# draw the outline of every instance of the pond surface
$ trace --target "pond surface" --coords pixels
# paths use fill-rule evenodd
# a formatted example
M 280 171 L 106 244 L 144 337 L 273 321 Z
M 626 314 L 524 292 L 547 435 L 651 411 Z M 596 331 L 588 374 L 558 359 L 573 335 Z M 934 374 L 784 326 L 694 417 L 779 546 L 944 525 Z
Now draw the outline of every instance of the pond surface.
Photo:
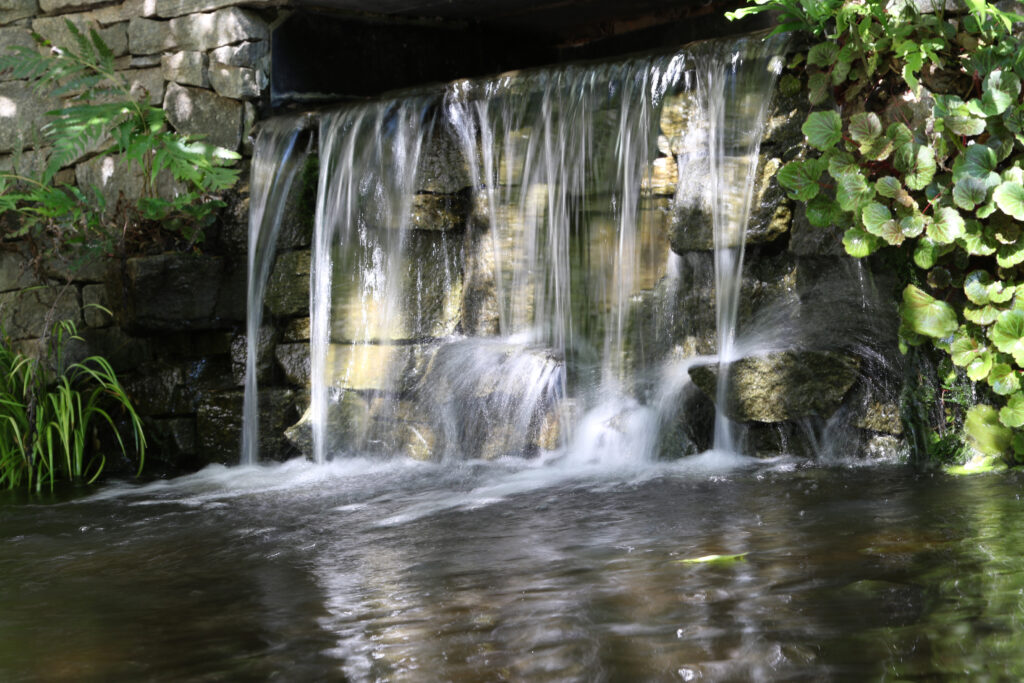
M 756 463 L 708 455 L 673 464 L 610 468 L 515 462 L 449 465 L 353 460 L 318 466 L 296 461 L 270 467 L 212 468 L 170 482 L 110 485 L 84 498 L 44 504 L 6 499 L 0 506 L 0 680 L 355 680 L 429 681 L 772 680 L 1021 679 L 1024 675 L 1024 558 L 1024 507 L 1021 474 L 956 477 L 917 474 L 902 467 L 808 468 L 786 460 Z M 686 562 L 706 555 L 745 555 L 733 562 Z

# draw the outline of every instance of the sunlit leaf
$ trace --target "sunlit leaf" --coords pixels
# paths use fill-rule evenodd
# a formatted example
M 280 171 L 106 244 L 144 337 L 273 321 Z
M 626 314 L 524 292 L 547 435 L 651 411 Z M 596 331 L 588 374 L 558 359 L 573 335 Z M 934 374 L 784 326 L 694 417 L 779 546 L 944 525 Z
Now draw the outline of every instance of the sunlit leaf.
M 999 455 L 1009 450 L 1012 436 L 1012 432 L 1005 426 L 1001 424 L 997 411 L 992 406 L 985 404 L 979 404 L 970 408 L 965 419 L 964 429 L 969 443 L 977 450 L 984 454 Z
M 935 211 L 934 220 L 927 226 L 927 235 L 938 244 L 950 244 L 963 235 L 965 224 L 959 213 L 953 207 L 942 207 Z
M 997 186 L 993 193 L 993 200 L 1002 212 L 1013 217 L 1019 221 L 1024 221 L 1024 186 L 1017 182 L 1007 181 Z
M 817 149 L 824 151 L 834 147 L 842 138 L 842 126 L 839 114 L 834 111 L 820 111 L 811 113 L 807 118 L 802 127 L 802 131 L 807 138 L 809 144 Z
M 1024 365 L 1024 310 L 1012 309 L 1001 313 L 989 331 L 989 337 L 1000 351 L 1011 354 L 1019 365 Z
M 970 176 L 963 176 L 955 185 L 952 193 L 953 199 L 957 206 L 966 210 L 973 210 L 976 206 L 985 202 L 986 200 L 989 188 L 983 180 Z
M 926 336 L 934 338 L 944 338 L 952 334 L 958 327 L 957 315 L 955 311 L 950 305 L 931 296 L 913 285 L 908 285 L 903 292 L 903 301 L 900 307 L 900 311 L 903 322 L 911 331 Z

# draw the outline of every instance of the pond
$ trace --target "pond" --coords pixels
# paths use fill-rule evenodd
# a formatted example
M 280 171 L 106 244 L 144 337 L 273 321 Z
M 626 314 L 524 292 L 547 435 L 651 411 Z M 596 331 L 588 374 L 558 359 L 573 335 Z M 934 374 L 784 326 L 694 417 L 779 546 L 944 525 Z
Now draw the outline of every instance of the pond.
M 170 481 L 110 484 L 79 497 L 42 503 L 8 496 L 0 506 L 0 678 L 6 681 L 113 680 L 534 680 L 849 680 L 1024 677 L 1024 650 L 1018 641 L 1024 610 L 1024 513 L 1020 473 L 956 478 L 897 466 L 814 468 L 784 457 L 769 462 L 707 454 L 669 464 L 606 465 L 515 460 L 445 464 L 350 459 L 317 466 L 300 460 L 277 465 L 209 469 Z

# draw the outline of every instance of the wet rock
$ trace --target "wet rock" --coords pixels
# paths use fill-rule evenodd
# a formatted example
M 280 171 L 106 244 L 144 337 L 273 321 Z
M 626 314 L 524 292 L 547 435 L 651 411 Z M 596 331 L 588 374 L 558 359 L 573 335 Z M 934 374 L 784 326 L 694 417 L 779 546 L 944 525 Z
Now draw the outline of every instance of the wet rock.
M 370 407 L 368 401 L 360 394 L 350 391 L 345 391 L 339 400 L 330 402 L 327 408 L 325 435 L 327 439 L 325 446 L 326 454 L 330 457 L 362 442 L 369 428 L 370 422 Z M 291 447 L 308 457 L 313 456 L 312 415 L 311 409 L 307 409 L 299 420 L 287 428 L 284 433 Z
M 196 417 L 196 430 L 200 457 L 207 463 L 237 464 L 239 460 L 243 417 L 244 392 L 240 391 L 214 392 L 204 395 L 197 408 Z M 285 429 L 296 421 L 295 397 L 292 391 L 275 389 L 259 391 L 259 419 L 260 427 L 259 446 L 261 460 L 282 460 L 292 456 L 296 452 L 284 437 Z
M 736 361 L 729 366 L 730 381 L 724 411 L 730 419 L 743 422 L 753 421 L 766 423 L 792 420 L 814 415 L 827 419 L 835 412 L 859 375 L 860 362 L 857 358 L 833 352 L 811 351 L 786 351 L 762 356 L 747 357 Z M 693 381 L 707 396 L 717 401 L 718 365 L 703 365 L 690 368 L 689 373 Z
M 857 427 L 875 432 L 897 436 L 901 436 L 903 432 L 903 426 L 898 403 L 875 400 L 868 402 L 861 407 L 860 413 L 855 423 Z
M 444 231 L 465 228 L 470 203 L 465 193 L 449 195 L 417 193 L 412 199 L 410 222 L 411 227 L 418 230 Z
M 308 341 L 310 337 L 310 317 L 303 317 L 294 319 L 288 322 L 284 330 L 282 340 L 286 342 L 295 342 Z
M 464 155 L 458 140 L 436 129 L 421 149 L 417 173 L 417 193 L 453 194 L 472 186 L 470 167 Z
M 308 343 L 296 343 L 292 344 L 279 344 L 275 350 L 275 357 L 288 383 L 301 387 L 308 387 L 310 383 L 310 352 Z
M 652 166 L 649 173 L 645 173 L 641 186 L 643 190 L 655 195 L 670 196 L 676 193 L 679 176 L 677 164 L 673 157 L 659 157 L 652 162 Z
M 107 295 L 118 314 L 119 320 L 128 331 L 158 331 L 217 328 L 221 324 L 213 315 L 217 302 L 224 261 L 220 256 L 172 253 L 126 259 L 121 273 L 113 272 L 107 283 Z
M 272 314 L 279 316 L 291 316 L 309 314 L 309 296 L 311 264 L 311 252 L 306 250 L 279 253 L 267 284 L 267 291 L 264 304 Z
M 151 361 L 154 355 L 152 344 L 150 338 L 140 338 L 127 335 L 120 327 L 113 326 L 81 330 L 81 336 L 86 340 L 90 355 L 100 355 L 107 359 L 119 373 L 133 370 L 142 364 Z
M 273 378 L 275 348 L 280 334 L 277 328 L 264 324 L 257 332 L 256 357 L 256 378 L 258 383 L 266 383 Z M 237 386 L 245 386 L 248 346 L 246 335 L 238 335 L 232 340 L 231 347 L 232 375 Z

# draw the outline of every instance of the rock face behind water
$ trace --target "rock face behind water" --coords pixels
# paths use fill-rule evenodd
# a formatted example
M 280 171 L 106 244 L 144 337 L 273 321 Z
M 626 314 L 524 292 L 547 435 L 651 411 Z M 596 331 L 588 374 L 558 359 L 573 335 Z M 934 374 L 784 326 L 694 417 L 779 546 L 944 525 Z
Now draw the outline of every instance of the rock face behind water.
M 769 423 L 786 421 L 816 415 L 827 419 L 835 412 L 858 377 L 861 360 L 842 354 L 825 351 L 785 351 L 761 356 L 743 358 L 731 364 L 729 392 L 724 409 L 729 418 L 736 421 Z M 694 383 L 713 400 L 717 400 L 718 370 L 716 365 L 693 366 L 688 372 Z

